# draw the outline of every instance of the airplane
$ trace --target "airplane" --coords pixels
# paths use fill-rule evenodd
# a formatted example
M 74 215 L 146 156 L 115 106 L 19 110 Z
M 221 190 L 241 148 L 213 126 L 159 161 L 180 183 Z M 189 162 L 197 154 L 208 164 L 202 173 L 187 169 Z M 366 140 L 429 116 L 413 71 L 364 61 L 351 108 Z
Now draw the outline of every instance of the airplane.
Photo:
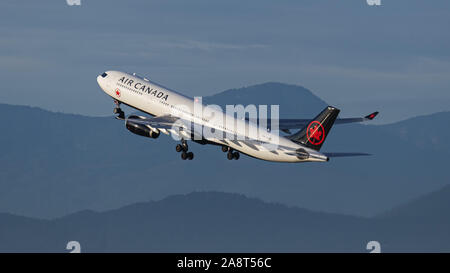
M 125 121 L 126 128 L 133 133 L 142 136 L 155 139 L 159 137 L 160 133 L 171 135 L 181 142 L 175 146 L 176 151 L 180 153 L 183 160 L 192 160 L 194 156 L 193 152 L 189 151 L 188 140 L 204 145 L 209 144 L 221 147 L 222 152 L 227 153 L 227 160 L 238 160 L 241 153 L 257 159 L 276 162 L 326 162 L 332 157 L 357 156 L 370 155 L 366 153 L 322 153 L 320 150 L 333 125 L 367 121 L 372 120 L 377 116 L 378 112 L 374 112 L 364 117 L 350 118 L 337 118 L 340 110 L 329 105 L 313 119 L 278 119 L 279 130 L 273 130 L 260 122 L 246 118 L 239 119 L 232 115 L 223 112 L 208 117 L 198 113 L 194 108 L 199 105 L 197 100 L 165 87 L 135 73 L 128 73 L 117 71 L 107 71 L 97 77 L 98 84 L 102 90 L 114 100 L 115 106 L 114 111 L 117 119 Z M 120 107 L 121 103 L 152 116 L 130 115 L 126 117 L 124 112 Z M 299 129 L 297 133 L 291 134 L 291 129 Z M 283 131 L 289 135 L 282 135 L 278 132 Z M 204 134 L 204 132 L 214 132 L 214 134 Z M 200 103 L 200 107 L 209 107 Z M 256 131 L 258 134 L 249 134 Z M 272 122 L 269 118 L 267 124 Z

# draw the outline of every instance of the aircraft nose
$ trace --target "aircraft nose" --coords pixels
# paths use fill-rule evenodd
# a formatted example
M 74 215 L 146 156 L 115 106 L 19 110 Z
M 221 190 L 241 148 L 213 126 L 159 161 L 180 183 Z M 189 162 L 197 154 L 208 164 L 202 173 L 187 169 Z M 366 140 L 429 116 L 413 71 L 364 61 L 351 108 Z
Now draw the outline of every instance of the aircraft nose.
M 105 78 L 107 77 L 107 73 L 105 72 L 102 74 L 97 76 L 97 82 L 100 87 L 105 91 L 106 91 L 105 86 L 106 88 L 106 82 Z
M 97 82 L 100 87 L 104 90 L 103 78 L 99 75 L 98 77 L 97 75 Z

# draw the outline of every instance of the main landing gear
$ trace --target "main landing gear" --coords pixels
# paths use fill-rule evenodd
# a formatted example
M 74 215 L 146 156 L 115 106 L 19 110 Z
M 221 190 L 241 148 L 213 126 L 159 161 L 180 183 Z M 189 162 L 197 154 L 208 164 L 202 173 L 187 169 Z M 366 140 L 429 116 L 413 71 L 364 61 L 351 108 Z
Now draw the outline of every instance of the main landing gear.
M 176 146 L 176 150 L 177 152 L 181 152 L 181 158 L 184 160 L 189 159 L 187 160 L 191 160 L 194 158 L 194 154 L 192 152 L 188 152 L 188 146 L 185 140 L 183 139 L 181 142 L 181 144 L 177 144 Z
M 233 149 L 230 148 L 226 146 L 222 146 L 222 150 L 223 152 L 227 152 L 227 158 L 228 160 L 232 160 L 233 159 L 238 160 L 240 156 L 239 152 L 234 152 Z
M 120 108 L 120 104 L 121 104 L 118 100 L 114 100 L 114 102 L 116 106 L 114 109 L 114 114 L 117 114 L 116 119 L 123 119 L 121 120 L 125 119 L 125 115 L 124 111 Z

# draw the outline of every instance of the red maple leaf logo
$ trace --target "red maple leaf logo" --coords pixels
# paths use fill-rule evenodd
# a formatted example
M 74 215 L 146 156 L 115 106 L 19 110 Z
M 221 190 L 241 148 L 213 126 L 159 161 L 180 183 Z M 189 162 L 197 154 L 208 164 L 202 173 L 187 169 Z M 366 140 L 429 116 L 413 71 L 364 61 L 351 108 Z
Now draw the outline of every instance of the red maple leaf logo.
M 121 95 L 121 93 L 119 89 L 115 89 L 117 90 L 115 92 L 118 97 L 122 96 Z
M 324 139 L 325 134 L 324 129 L 321 123 L 317 121 L 314 121 L 310 123 L 307 129 L 307 137 L 309 142 L 314 145 L 318 145 L 322 143 Z
M 310 127 L 310 134 L 311 138 L 312 138 L 317 141 L 321 141 L 319 140 L 321 139 L 323 132 L 317 129 L 318 125 L 314 125 L 313 127 Z

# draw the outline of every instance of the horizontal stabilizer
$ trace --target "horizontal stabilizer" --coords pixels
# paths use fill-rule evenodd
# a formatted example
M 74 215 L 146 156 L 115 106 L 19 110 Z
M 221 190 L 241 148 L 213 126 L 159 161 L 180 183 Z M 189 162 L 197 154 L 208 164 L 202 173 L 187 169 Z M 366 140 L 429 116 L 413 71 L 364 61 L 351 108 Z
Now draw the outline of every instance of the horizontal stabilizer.
M 362 156 L 369 156 L 372 154 L 364 153 L 322 153 L 328 157 L 345 157 Z

